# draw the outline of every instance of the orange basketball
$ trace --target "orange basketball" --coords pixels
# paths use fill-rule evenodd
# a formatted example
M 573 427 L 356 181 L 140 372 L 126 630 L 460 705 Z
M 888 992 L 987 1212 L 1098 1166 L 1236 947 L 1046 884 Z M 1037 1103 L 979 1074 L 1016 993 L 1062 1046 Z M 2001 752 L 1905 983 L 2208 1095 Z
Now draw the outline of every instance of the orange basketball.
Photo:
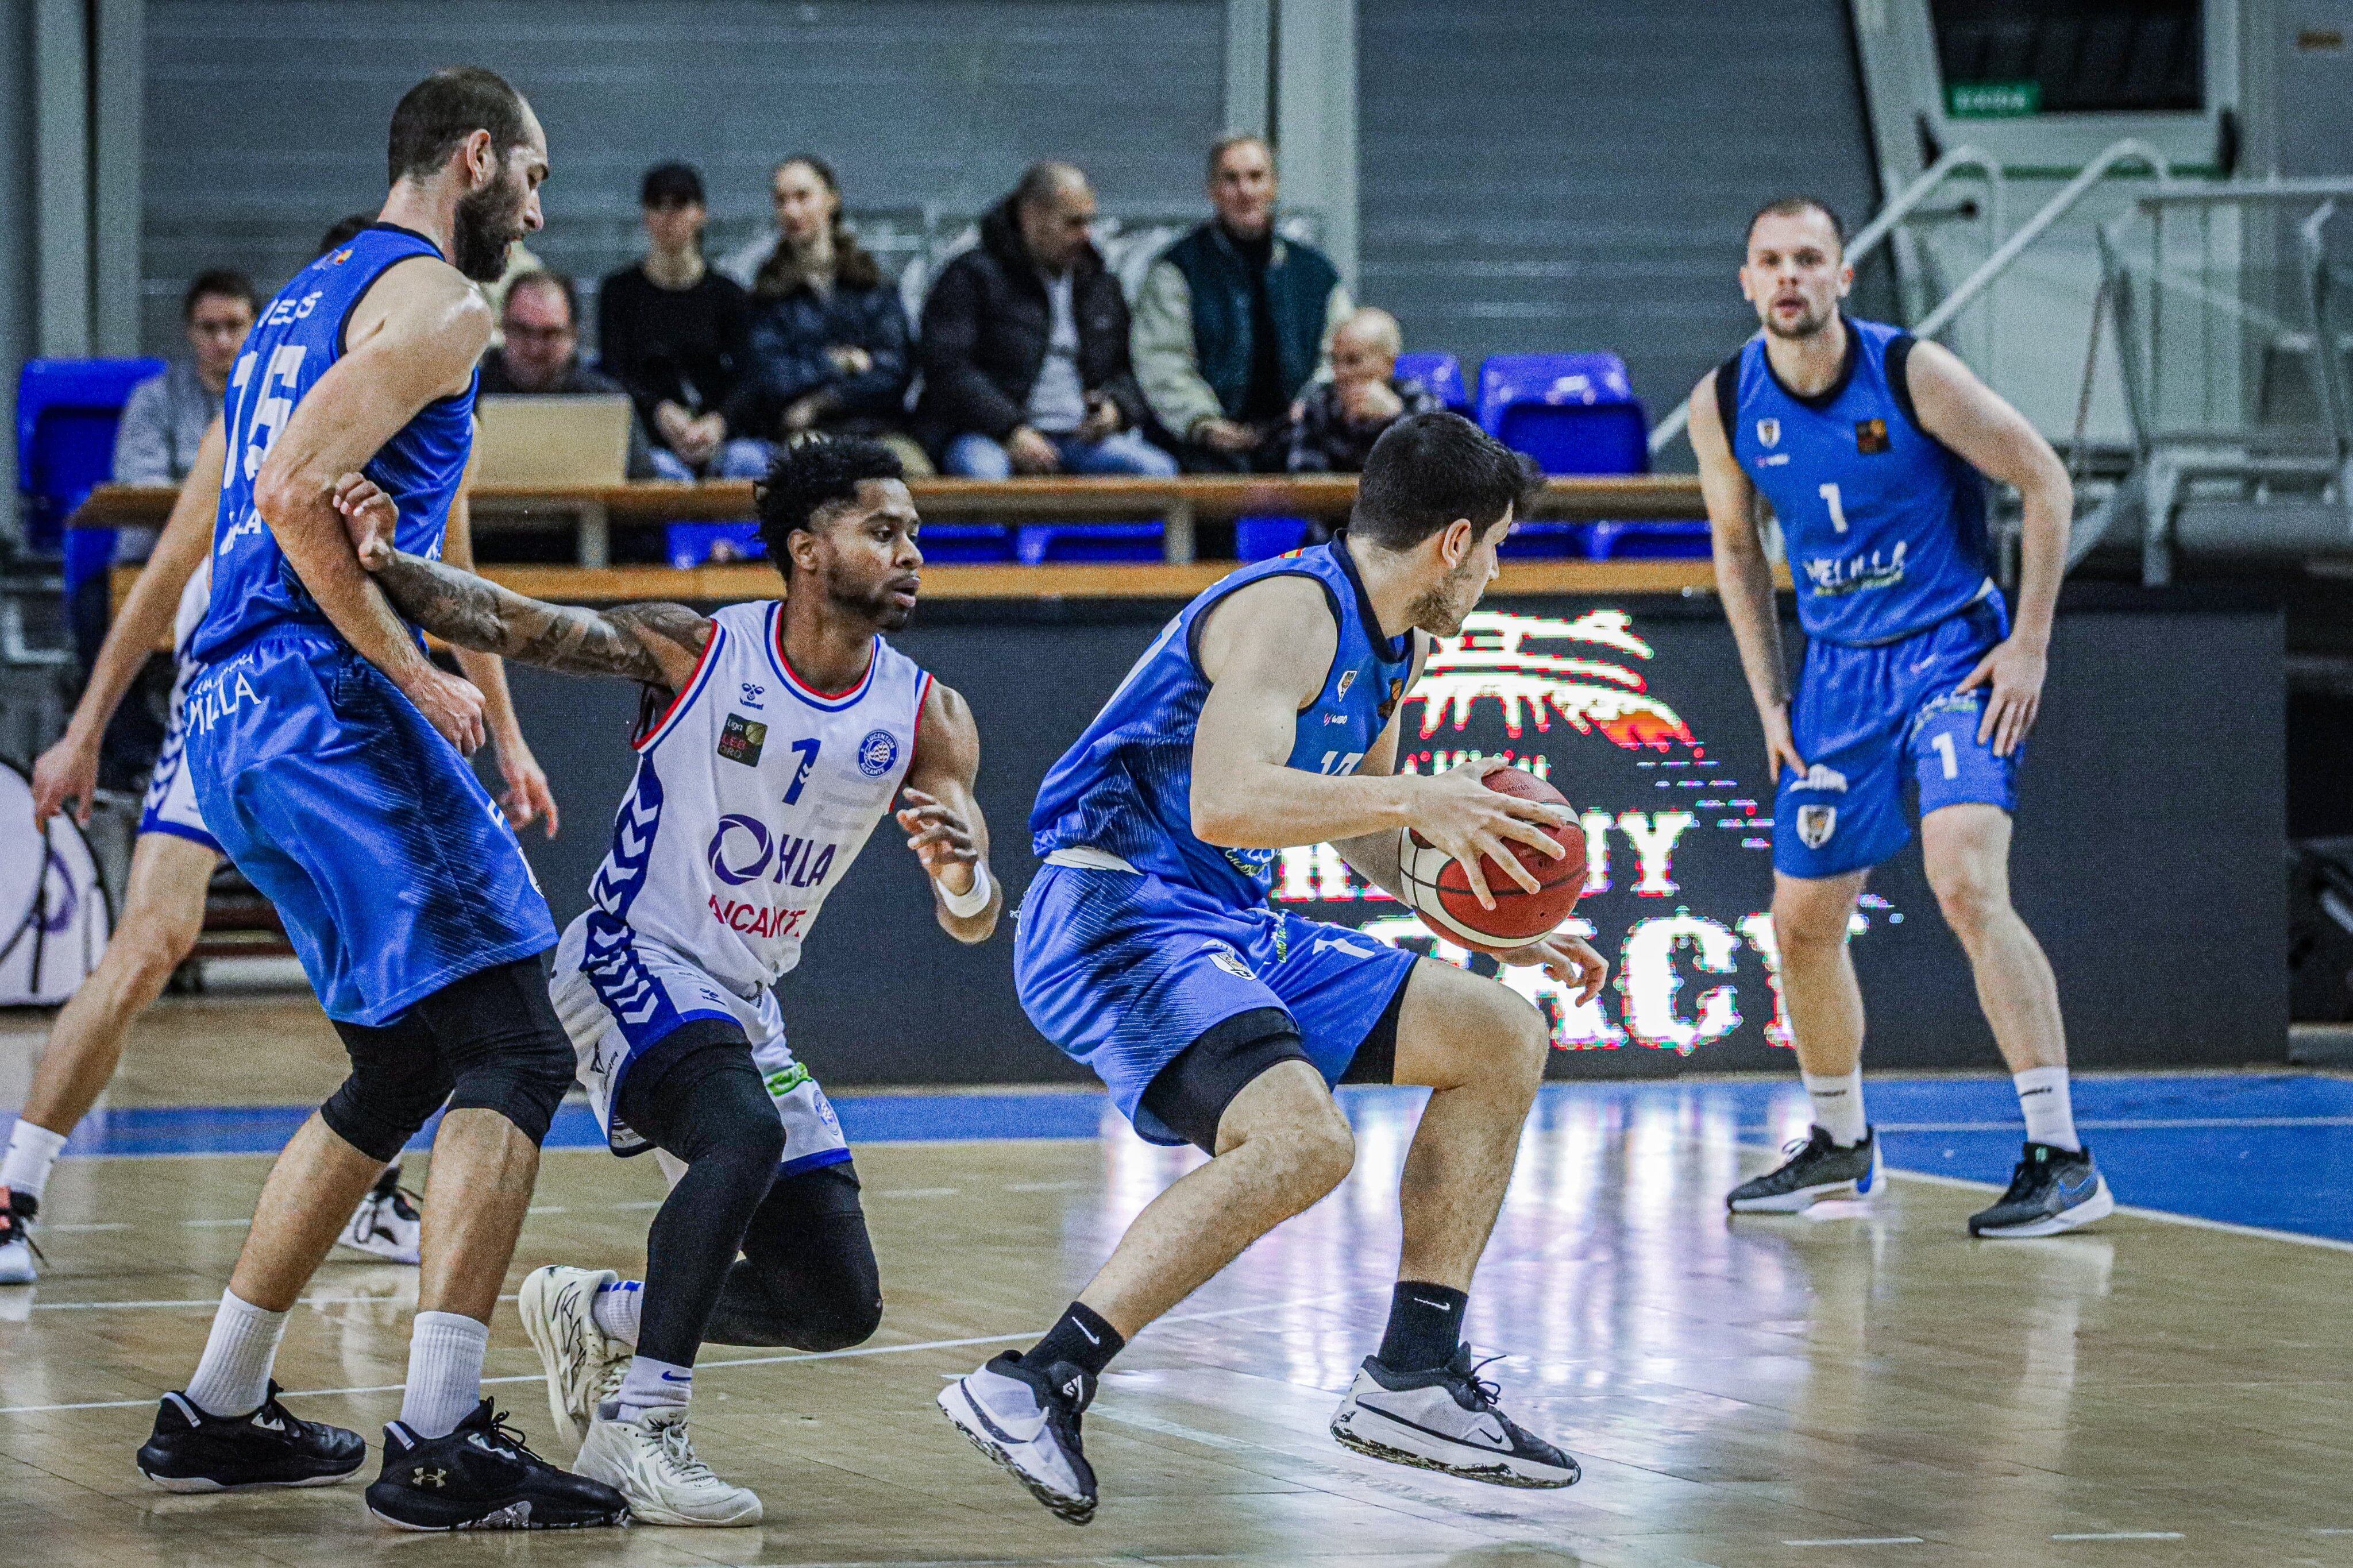
M 1567 852 L 1557 859 L 1530 845 L 1514 842 L 1508 847 L 1540 885 L 1530 894 L 1492 860 L 1482 869 L 1495 909 L 1481 908 L 1461 863 L 1408 829 L 1400 834 L 1400 868 L 1408 902 L 1436 934 L 1477 952 L 1496 955 L 1530 946 L 1554 932 L 1571 914 L 1587 884 L 1586 837 L 1577 826 L 1542 829 Z M 1483 782 L 1493 791 L 1566 807 L 1570 804 L 1556 789 L 1523 768 L 1504 767 L 1488 774 Z

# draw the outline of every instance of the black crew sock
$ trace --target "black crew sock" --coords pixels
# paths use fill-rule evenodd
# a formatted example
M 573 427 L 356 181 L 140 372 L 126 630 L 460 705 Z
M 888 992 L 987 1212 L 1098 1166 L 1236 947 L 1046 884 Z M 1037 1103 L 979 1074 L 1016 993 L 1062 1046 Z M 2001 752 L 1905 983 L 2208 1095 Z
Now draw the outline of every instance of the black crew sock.
M 1041 1371 L 1060 1362 L 1076 1365 L 1091 1377 L 1099 1378 L 1111 1360 L 1124 1347 L 1125 1340 L 1111 1324 L 1084 1304 L 1074 1300 L 1046 1337 L 1021 1357 L 1023 1363 Z
M 1459 1346 L 1468 1293 L 1452 1288 L 1416 1281 L 1401 1281 L 1394 1288 L 1391 1310 L 1377 1360 L 1393 1372 L 1423 1372 L 1445 1364 Z

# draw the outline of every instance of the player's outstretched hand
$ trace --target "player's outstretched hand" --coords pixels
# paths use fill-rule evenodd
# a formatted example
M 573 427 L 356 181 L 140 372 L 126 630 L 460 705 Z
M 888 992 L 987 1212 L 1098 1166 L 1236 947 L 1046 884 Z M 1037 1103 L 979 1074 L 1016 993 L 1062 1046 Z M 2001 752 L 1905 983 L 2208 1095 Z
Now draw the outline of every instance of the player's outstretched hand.
M 338 480 L 332 497 L 364 569 L 374 572 L 387 563 L 393 550 L 398 519 L 397 509 L 391 498 L 372 481 L 360 473 L 345 473 Z
M 1563 932 L 1558 932 L 1527 947 L 1498 954 L 1500 962 L 1514 966 L 1541 966 L 1556 980 L 1576 987 L 1578 1003 L 1590 1004 L 1597 996 L 1608 974 L 1608 963 L 1595 949 L 1583 939 Z
M 432 726 L 463 755 L 469 755 L 482 745 L 484 735 L 484 700 L 480 690 L 464 679 L 449 674 L 428 662 L 419 662 L 418 672 L 398 680 L 399 687 Z
M 76 821 L 86 826 L 91 818 L 99 764 L 99 746 L 94 742 L 84 746 L 69 734 L 39 755 L 33 768 L 32 786 L 35 824 L 39 828 L 70 799 L 74 802 Z
M 1808 765 L 1796 748 L 1788 701 L 1784 700 L 1762 711 L 1760 715 L 1767 749 L 1767 776 L 1778 783 L 1784 766 L 1792 771 L 1802 780 L 1808 772 Z
M 909 834 L 908 847 L 917 853 L 925 872 L 936 880 L 951 866 L 976 867 L 981 855 L 972 827 L 951 807 L 923 792 L 909 787 L 902 790 L 902 805 L 894 815 L 902 829 Z M 954 892 L 969 889 L 972 884 L 967 879 L 965 889 L 950 889 Z
M 2038 715 L 2041 694 L 2047 671 L 2047 653 L 2040 647 L 2024 644 L 2014 635 L 1990 650 L 1955 691 L 1963 693 L 1981 686 L 1989 689 L 1977 735 L 1979 745 L 1990 741 L 1997 756 L 2007 757 L 2022 745 Z
M 1575 816 L 1553 805 L 1507 795 L 1487 788 L 1482 780 L 1509 764 L 1498 759 L 1469 761 L 1430 779 L 1417 792 L 1410 827 L 1463 867 L 1469 887 L 1483 910 L 1496 907 L 1481 863 L 1490 858 L 1529 894 L 1538 893 L 1541 885 L 1509 849 L 1506 841 L 1523 842 L 1557 859 L 1567 851 L 1543 828 L 1573 826 Z
M 517 734 L 499 742 L 497 763 L 506 788 L 499 803 L 511 826 L 519 832 L 535 821 L 543 819 L 545 836 L 552 840 L 558 835 L 559 815 L 546 774 L 525 742 Z

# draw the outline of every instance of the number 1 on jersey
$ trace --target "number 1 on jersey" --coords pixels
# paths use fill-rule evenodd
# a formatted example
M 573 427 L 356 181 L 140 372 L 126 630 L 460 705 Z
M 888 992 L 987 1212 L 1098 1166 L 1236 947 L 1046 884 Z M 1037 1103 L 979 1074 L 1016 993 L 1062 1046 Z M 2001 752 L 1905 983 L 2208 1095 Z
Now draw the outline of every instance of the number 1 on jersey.
M 1826 502 L 1830 518 L 1835 531 L 1843 533 L 1849 531 L 1849 524 L 1843 511 L 1839 485 L 1833 481 L 1820 485 L 1818 492 Z

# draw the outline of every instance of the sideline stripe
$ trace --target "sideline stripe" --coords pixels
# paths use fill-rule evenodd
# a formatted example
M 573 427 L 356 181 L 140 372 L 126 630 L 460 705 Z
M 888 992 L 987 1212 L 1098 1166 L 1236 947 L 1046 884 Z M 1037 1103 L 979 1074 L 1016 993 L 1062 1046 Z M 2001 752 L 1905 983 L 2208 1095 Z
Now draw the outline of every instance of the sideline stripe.
M 1013 1332 L 882 1346 L 862 1346 L 832 1352 L 800 1352 L 698 1362 L 698 1371 L 878 1356 L 971 1347 L 1043 1338 L 1048 1327 Z M 1169 1314 L 1156 1321 L 1161 1323 L 1207 1321 L 1325 1304 L 1367 1295 L 1389 1293 L 1389 1284 L 1199 1312 Z M 161 1398 L 161 1390 L 156 1394 L 136 1399 L 0 1407 L 0 1415 L 146 1407 Z M 355 1395 L 403 1392 L 405 1384 L 281 1391 L 279 1398 Z M 545 1383 L 544 1373 L 535 1373 L 480 1379 L 482 1386 Z

